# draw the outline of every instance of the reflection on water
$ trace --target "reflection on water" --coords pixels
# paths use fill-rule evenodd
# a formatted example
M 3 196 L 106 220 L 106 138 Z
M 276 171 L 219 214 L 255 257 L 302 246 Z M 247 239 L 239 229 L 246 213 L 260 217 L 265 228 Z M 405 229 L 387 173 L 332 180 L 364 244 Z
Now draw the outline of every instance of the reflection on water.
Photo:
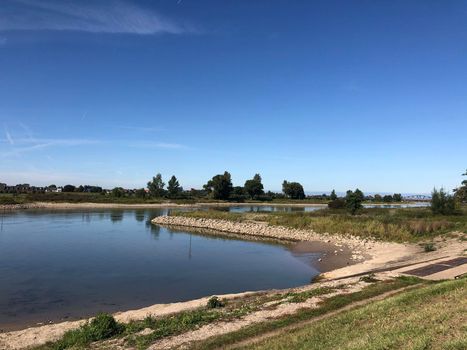
M 7 212 L 3 217 L 3 230 L 0 235 L 0 329 L 12 329 L 50 320 L 72 319 L 92 315 L 99 311 L 111 312 L 147 306 L 155 303 L 185 300 L 209 295 L 262 289 L 291 287 L 306 284 L 318 273 L 309 262 L 320 257 L 319 253 L 298 256 L 285 245 L 195 234 L 151 225 L 150 220 L 157 215 L 167 214 L 170 209 L 150 210 L 32 211 Z
M 240 213 L 245 212 L 311 212 L 327 208 L 327 203 L 322 205 L 304 206 L 292 206 L 270 205 L 272 206 L 264 205 L 259 206 L 257 205 L 235 205 L 228 207 L 214 207 L 206 209 L 208 210 L 214 210 Z M 364 204 L 363 206 L 366 208 L 406 208 L 427 207 L 430 205 L 429 202 L 417 202 L 415 203 L 387 204 Z

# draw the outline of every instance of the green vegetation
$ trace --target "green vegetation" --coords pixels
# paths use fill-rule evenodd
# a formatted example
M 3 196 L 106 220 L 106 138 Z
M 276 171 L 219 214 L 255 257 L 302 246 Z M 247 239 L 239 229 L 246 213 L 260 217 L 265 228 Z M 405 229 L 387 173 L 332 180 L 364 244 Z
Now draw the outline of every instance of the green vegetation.
M 39 350 L 61 350 L 71 348 L 84 347 L 95 341 L 103 340 L 122 334 L 125 330 L 125 325 L 116 322 L 113 316 L 103 313 L 97 315 L 94 319 L 75 330 L 67 331 L 61 339 L 55 342 L 47 343 L 46 345 L 36 348 Z
M 314 297 L 323 295 L 331 293 L 336 290 L 335 288 L 327 287 L 322 287 L 318 288 L 302 292 L 291 292 L 286 294 L 285 297 L 286 297 L 288 302 L 293 303 L 300 303 L 304 302 L 308 299 Z
M 461 186 L 457 188 L 454 190 L 456 199 L 460 202 L 463 203 L 467 203 L 467 179 L 466 179 L 461 182 Z M 467 169 L 466 172 L 461 175 L 463 176 L 467 176 Z
M 436 248 L 434 244 L 432 243 L 426 243 L 424 246 L 424 250 L 425 252 L 429 252 L 436 251 Z
M 60 339 L 35 348 L 37 350 L 55 350 L 88 348 L 91 342 L 116 338 L 120 338 L 125 345 L 141 349 L 145 349 L 155 341 L 162 338 L 179 334 L 194 330 L 204 325 L 219 321 L 230 321 L 244 316 L 261 308 L 266 303 L 273 301 L 295 303 L 303 302 L 311 297 L 329 294 L 337 290 L 336 288 L 323 287 L 301 292 L 278 293 L 272 294 L 260 293 L 237 299 L 231 299 L 228 304 L 214 297 L 209 300 L 206 307 L 198 309 L 161 317 L 148 317 L 140 321 L 133 321 L 127 324 L 118 323 L 111 315 L 101 314 L 78 329 L 69 331 Z M 355 301 L 362 300 L 396 289 L 421 283 L 420 278 L 402 277 L 391 280 L 379 282 L 365 287 L 362 291 L 350 294 L 331 296 L 314 309 L 303 309 L 296 314 L 271 321 L 251 326 L 239 331 L 242 336 L 249 336 L 257 329 L 265 331 L 269 330 L 323 314 L 338 309 Z M 235 332 L 232 339 L 237 339 L 239 332 Z M 232 335 L 228 334 L 222 337 L 229 337 Z M 224 345 L 215 342 L 213 344 Z
M 214 296 L 210 298 L 207 303 L 207 308 L 211 309 L 224 307 L 225 306 L 225 302 L 221 301 L 217 296 Z
M 400 242 L 418 242 L 432 237 L 436 235 L 454 231 L 467 232 L 467 208 L 464 207 L 457 215 L 441 215 L 433 214 L 429 208 L 400 208 L 396 209 L 368 208 L 360 209 L 357 215 L 350 215 L 344 210 L 324 209 L 311 212 L 271 212 L 249 213 L 234 213 L 214 211 L 175 212 L 171 215 L 178 215 L 199 218 L 209 218 L 241 222 L 247 220 L 265 221 L 270 225 L 276 225 L 300 229 L 310 229 L 319 233 L 344 234 L 350 234 L 364 238 L 372 237 L 380 240 Z
M 318 308 L 308 309 L 300 309 L 297 313 L 268 321 L 251 325 L 234 332 L 210 338 L 204 341 L 193 344 L 192 349 L 199 349 L 206 350 L 226 347 L 248 338 L 294 324 L 311 319 L 342 308 L 353 303 L 381 295 L 387 292 L 400 289 L 406 287 L 426 283 L 419 279 L 414 277 L 399 277 L 392 280 L 383 281 L 369 285 L 362 290 L 358 292 L 333 296 L 326 299 L 321 303 Z
M 357 211 L 363 208 L 362 204 L 364 199 L 364 195 L 363 192 L 358 189 L 357 188 L 354 192 L 350 190 L 348 191 L 347 191 L 345 199 L 346 206 L 349 212 L 353 215 L 355 215 Z
M 219 199 L 224 200 L 228 199 L 233 189 L 232 181 L 231 180 L 231 176 L 229 172 L 225 171 L 224 174 L 215 175 L 212 179 L 208 181 L 204 188 L 207 192 L 209 194 L 215 199 Z
M 264 188 L 262 183 L 262 179 L 260 175 L 261 174 L 255 174 L 253 178 L 254 179 L 247 180 L 244 185 L 244 189 L 245 191 L 248 195 L 250 199 L 257 199 L 264 195 Z
M 180 185 L 176 177 L 174 176 L 172 176 L 168 183 L 168 187 L 167 190 L 169 198 L 177 198 L 183 190 L 183 189 Z
M 160 173 L 158 173 L 155 177 L 151 178 L 153 179 L 147 183 L 148 190 L 150 195 L 154 197 L 159 198 L 163 197 L 165 195 L 165 191 L 164 188 L 165 184 L 162 179 L 162 177 Z
M 371 273 L 365 276 L 362 276 L 359 280 L 364 282 L 367 283 L 374 283 L 380 281 L 375 277 L 374 273 Z
M 451 215 L 456 213 L 457 208 L 456 201 L 455 197 L 447 194 L 442 187 L 439 191 L 435 188 L 432 192 L 431 209 L 434 214 L 447 215 Z
M 288 182 L 284 179 L 282 186 L 282 190 L 285 195 L 289 198 L 294 199 L 304 199 L 305 195 L 303 187 L 300 183 L 296 182 Z
M 467 279 L 444 282 L 409 291 L 403 293 L 338 315 L 282 334 L 249 346 L 248 349 L 386 349 L 467 349 L 467 325 L 465 321 L 465 315 L 467 311 Z

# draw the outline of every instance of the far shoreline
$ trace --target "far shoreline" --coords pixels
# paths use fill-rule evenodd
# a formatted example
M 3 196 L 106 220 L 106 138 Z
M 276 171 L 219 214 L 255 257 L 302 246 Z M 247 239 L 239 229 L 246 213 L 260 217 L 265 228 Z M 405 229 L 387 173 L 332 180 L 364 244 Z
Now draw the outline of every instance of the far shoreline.
M 208 202 L 186 203 L 167 202 L 159 203 L 111 203 L 81 202 L 77 203 L 67 202 L 32 202 L 20 204 L 6 204 L 0 205 L 0 210 L 5 211 L 19 210 L 38 209 L 58 210 L 75 209 L 145 209 L 168 208 L 217 208 L 223 208 L 239 206 L 245 207 L 249 206 L 268 207 L 316 207 L 327 208 L 327 203 L 300 203 L 254 202 Z M 411 200 L 411 202 L 391 203 L 364 203 L 364 205 L 369 205 L 383 208 L 388 205 L 395 206 L 411 205 L 419 203 Z

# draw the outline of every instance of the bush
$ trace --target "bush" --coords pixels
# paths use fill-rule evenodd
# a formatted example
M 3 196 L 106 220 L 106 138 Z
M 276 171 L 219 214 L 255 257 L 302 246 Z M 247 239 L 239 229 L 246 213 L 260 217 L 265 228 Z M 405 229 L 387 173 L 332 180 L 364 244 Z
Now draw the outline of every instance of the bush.
M 456 210 L 456 202 L 455 197 L 447 194 L 442 187 L 439 191 L 435 188 L 432 193 L 431 205 L 431 209 L 434 214 L 449 215 L 455 214 Z
M 92 319 L 89 325 L 92 334 L 95 340 L 105 339 L 113 336 L 119 334 L 120 330 L 120 326 L 114 318 L 113 316 L 105 313 L 102 313 L 97 315 L 94 319 Z
M 373 273 L 371 273 L 367 275 L 360 278 L 359 281 L 361 281 L 367 283 L 371 283 L 378 282 L 379 280 L 375 278 L 375 274 Z
M 424 250 L 425 252 L 429 252 L 436 251 L 436 248 L 434 244 L 432 243 L 428 243 L 424 245 Z
M 120 334 L 125 330 L 124 325 L 118 323 L 112 315 L 101 313 L 89 322 L 84 324 L 79 329 L 71 330 L 65 333 L 62 339 L 54 344 L 53 349 L 60 350 L 76 346 L 86 346 L 92 342 L 107 339 Z
M 328 207 L 331 209 L 341 209 L 346 207 L 346 203 L 345 200 L 341 199 L 334 199 L 328 203 Z
M 207 303 L 207 308 L 211 309 L 224 307 L 225 305 L 225 303 L 220 300 L 217 296 L 214 296 L 210 298 Z

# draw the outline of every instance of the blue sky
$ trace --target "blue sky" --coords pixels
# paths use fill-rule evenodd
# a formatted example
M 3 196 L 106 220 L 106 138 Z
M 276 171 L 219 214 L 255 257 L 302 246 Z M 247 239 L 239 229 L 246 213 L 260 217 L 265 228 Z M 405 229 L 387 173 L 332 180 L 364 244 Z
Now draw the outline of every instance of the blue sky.
M 166 179 L 174 173 L 185 188 L 200 187 L 213 175 L 228 170 L 238 186 L 259 171 L 267 189 L 280 190 L 283 179 L 301 182 L 307 191 L 345 190 L 358 187 L 367 192 L 427 193 L 435 186 L 451 189 L 459 184 L 467 162 L 467 1 L 271 1 L 62 1 L 3 0 L 0 12 L 0 182 L 62 185 L 67 183 L 133 187 L 143 187 L 150 177 L 160 171 Z

